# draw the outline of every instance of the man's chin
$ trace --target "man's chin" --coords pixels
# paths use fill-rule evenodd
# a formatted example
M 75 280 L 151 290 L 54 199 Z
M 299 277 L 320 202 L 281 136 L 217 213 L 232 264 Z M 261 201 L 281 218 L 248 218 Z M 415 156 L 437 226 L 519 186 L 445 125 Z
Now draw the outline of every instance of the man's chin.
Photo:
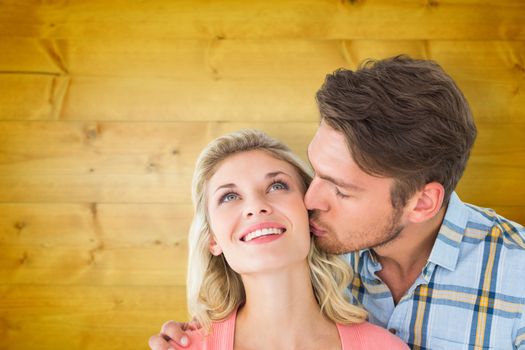
M 315 236 L 314 241 L 318 249 L 326 253 L 332 254 L 336 254 L 338 255 L 353 252 L 359 250 L 357 249 L 353 250 L 345 245 L 338 241 L 331 240 L 327 234 L 323 236 Z

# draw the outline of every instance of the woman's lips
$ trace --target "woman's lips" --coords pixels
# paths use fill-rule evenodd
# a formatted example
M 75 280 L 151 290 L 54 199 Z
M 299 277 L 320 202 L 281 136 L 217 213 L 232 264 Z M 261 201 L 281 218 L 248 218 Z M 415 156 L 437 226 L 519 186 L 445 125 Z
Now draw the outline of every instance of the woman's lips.
M 285 226 L 279 223 L 275 222 L 261 222 L 263 223 L 258 223 L 250 226 L 243 231 L 239 238 L 241 241 L 245 241 L 246 238 L 250 238 L 250 241 L 264 237 L 268 236 L 268 235 L 272 236 L 276 234 L 279 236 L 283 234 L 286 230 Z M 256 235 L 261 237 L 249 237 L 256 233 Z M 278 231 L 280 232 L 273 232 Z
M 277 240 L 283 236 L 283 234 L 272 234 L 270 235 L 266 235 L 258 237 L 246 242 L 243 243 L 247 244 L 262 244 L 270 242 Z

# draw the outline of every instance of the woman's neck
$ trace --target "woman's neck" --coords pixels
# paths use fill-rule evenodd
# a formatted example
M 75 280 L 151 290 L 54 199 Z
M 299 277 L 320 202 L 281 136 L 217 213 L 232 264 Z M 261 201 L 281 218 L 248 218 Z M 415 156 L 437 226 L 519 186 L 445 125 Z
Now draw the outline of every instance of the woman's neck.
M 304 262 L 281 269 L 267 272 L 247 275 L 242 277 L 246 293 L 246 303 L 238 310 L 235 338 L 235 349 L 257 349 L 270 348 L 303 349 L 316 348 L 320 339 L 332 340 L 339 344 L 339 338 L 337 330 L 334 324 L 322 315 L 311 285 L 308 264 Z

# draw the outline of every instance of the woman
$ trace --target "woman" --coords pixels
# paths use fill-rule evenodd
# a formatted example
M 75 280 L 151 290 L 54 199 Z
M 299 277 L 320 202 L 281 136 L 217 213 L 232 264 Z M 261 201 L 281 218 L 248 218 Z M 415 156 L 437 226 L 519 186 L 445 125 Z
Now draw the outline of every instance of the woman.
M 339 257 L 320 252 L 312 242 L 307 211 L 303 202 L 303 197 L 311 178 L 306 166 L 285 145 L 256 130 L 246 130 L 224 136 L 212 142 L 201 154 L 198 160 L 193 180 L 193 198 L 195 213 L 189 237 L 190 253 L 188 271 L 188 301 L 190 313 L 202 325 L 201 329 L 189 333 L 191 349 L 409 349 L 405 344 L 385 330 L 365 322 L 366 312 L 345 300 L 344 291 L 351 278 L 349 268 Z M 167 348 L 167 343 L 158 335 L 149 341 L 153 349 Z

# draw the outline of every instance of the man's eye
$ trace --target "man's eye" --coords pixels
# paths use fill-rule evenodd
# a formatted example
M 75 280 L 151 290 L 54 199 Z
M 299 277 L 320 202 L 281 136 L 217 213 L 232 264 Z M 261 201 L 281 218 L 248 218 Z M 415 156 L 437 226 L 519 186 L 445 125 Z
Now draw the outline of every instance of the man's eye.
M 337 188 L 335 188 L 336 192 L 336 196 L 337 196 L 344 199 L 344 198 L 348 198 L 349 196 L 343 193 Z

